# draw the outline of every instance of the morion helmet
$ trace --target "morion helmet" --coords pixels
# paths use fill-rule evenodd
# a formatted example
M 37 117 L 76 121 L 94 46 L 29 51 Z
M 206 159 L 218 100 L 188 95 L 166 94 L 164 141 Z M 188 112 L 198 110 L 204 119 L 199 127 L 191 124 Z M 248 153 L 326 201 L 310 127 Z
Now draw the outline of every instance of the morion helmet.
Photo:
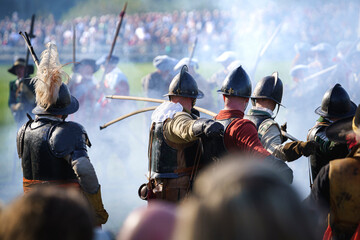
M 186 65 L 184 65 L 181 69 L 180 73 L 179 73 L 174 77 L 169 86 L 169 93 L 163 96 L 178 96 L 194 98 L 201 98 L 204 96 L 203 92 L 199 90 L 196 82 L 194 78 L 188 73 L 188 69 Z
M 278 104 L 282 106 L 284 106 L 281 104 L 283 92 L 283 86 L 282 82 L 278 76 L 278 72 L 274 72 L 271 76 L 267 76 L 263 78 L 257 83 L 254 91 L 252 96 L 251 97 L 253 105 L 255 105 L 255 101 L 260 98 L 265 99 L 269 99 L 274 101 Z
M 356 108 L 356 104 L 350 100 L 349 96 L 345 89 L 339 84 L 337 84 L 332 88 L 328 89 L 324 95 L 322 101 L 321 106 L 316 109 L 315 113 L 323 117 L 330 118 L 345 118 L 350 116 L 354 116 Z
M 248 75 L 242 67 L 243 66 L 239 66 L 230 73 L 225 79 L 222 85 L 222 87 L 220 90 L 216 91 L 225 95 L 242 97 L 249 98 L 251 94 L 252 88 L 250 79 Z

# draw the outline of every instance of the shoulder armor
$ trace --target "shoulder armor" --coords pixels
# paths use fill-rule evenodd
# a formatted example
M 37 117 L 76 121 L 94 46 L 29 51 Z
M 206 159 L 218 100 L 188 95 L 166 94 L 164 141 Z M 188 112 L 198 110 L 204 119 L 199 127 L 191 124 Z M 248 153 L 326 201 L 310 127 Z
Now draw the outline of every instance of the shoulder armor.
M 264 134 L 268 131 L 271 126 L 275 125 L 279 130 L 280 132 L 280 128 L 278 124 L 274 119 L 270 118 L 266 119 L 260 124 L 260 125 L 258 129 L 258 133 L 260 140 Z
M 68 155 L 78 148 L 84 146 L 85 143 L 88 147 L 92 147 L 87 134 L 83 126 L 77 123 L 69 121 L 71 122 L 64 122 L 57 125 L 53 126 L 49 132 L 49 141 L 50 149 L 56 157 L 64 157 Z
M 322 125 L 317 125 L 315 126 L 309 130 L 307 138 L 308 141 L 313 140 L 315 140 L 316 136 L 319 136 L 322 140 L 326 141 L 328 140 L 326 136 L 325 130 L 326 126 Z

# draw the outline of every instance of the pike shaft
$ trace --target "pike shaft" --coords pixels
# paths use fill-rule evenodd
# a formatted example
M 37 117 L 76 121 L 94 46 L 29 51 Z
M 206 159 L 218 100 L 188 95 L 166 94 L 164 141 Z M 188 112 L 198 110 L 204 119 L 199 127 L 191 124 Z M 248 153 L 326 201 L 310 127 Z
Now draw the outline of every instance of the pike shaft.
M 143 101 L 149 102 L 162 103 L 166 101 L 164 100 L 151 98 L 139 97 L 127 96 L 113 95 L 109 95 L 105 97 L 107 98 L 114 99 L 128 100 Z M 201 112 L 213 117 L 217 115 L 217 114 L 213 112 L 206 109 L 200 107 L 194 106 L 194 110 L 195 109 Z
M 23 37 L 28 48 L 37 67 L 38 69 L 39 65 L 39 61 L 34 51 L 29 38 L 26 32 L 25 33 L 25 34 L 21 32 L 18 33 Z

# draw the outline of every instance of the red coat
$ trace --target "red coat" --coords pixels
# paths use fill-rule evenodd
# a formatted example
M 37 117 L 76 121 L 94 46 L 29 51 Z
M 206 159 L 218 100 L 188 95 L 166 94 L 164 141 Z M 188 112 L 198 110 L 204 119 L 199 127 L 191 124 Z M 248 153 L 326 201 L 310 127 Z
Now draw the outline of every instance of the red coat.
M 229 124 L 225 132 L 224 137 L 224 142 L 226 147 L 228 151 L 232 152 L 233 151 L 242 151 L 259 154 L 265 157 L 269 156 L 271 154 L 265 149 L 264 149 L 259 139 L 258 134 L 256 127 L 252 121 L 245 119 L 243 119 L 244 115 L 243 111 L 237 110 L 221 110 L 217 116 L 215 116 L 215 120 L 220 120 L 232 118 L 236 118 Z

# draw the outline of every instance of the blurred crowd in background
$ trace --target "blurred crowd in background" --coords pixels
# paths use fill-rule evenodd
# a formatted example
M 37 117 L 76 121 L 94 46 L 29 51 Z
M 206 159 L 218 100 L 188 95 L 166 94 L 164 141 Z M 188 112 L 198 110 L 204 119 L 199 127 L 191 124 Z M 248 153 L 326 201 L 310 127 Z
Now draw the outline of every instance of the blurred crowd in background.
M 198 37 L 202 57 L 214 56 L 226 50 L 235 50 L 247 57 L 248 51 L 254 52 L 259 50 L 259 45 L 263 44 L 271 35 L 279 24 L 282 24 L 281 35 L 275 42 L 273 47 L 284 51 L 278 51 L 282 56 L 292 56 L 294 42 L 306 42 L 311 45 L 315 45 L 321 42 L 328 42 L 334 47 L 342 40 L 356 40 L 359 33 L 359 25 L 354 23 L 359 22 L 359 4 L 355 2 L 344 2 L 304 5 L 299 4 L 293 8 L 286 6 L 278 6 L 271 2 L 261 8 L 252 9 L 235 6 L 228 8 L 211 10 L 160 12 L 137 13 L 127 15 L 118 39 L 121 53 L 139 61 L 149 60 L 139 56 L 150 53 L 165 54 L 177 57 L 186 53 L 197 35 Z M 56 21 L 50 13 L 48 16 L 38 16 L 35 23 L 33 45 L 37 48 L 50 41 L 56 43 L 59 48 L 72 48 L 72 27 L 76 28 L 76 37 L 79 51 L 86 53 L 94 53 L 102 50 L 102 46 L 111 44 L 119 17 L 115 15 L 88 16 Z M 30 26 L 30 19 L 24 19 L 15 12 L 15 13 L 0 20 L 0 41 L 3 49 L 24 46 L 24 42 L 18 32 L 28 30 Z

